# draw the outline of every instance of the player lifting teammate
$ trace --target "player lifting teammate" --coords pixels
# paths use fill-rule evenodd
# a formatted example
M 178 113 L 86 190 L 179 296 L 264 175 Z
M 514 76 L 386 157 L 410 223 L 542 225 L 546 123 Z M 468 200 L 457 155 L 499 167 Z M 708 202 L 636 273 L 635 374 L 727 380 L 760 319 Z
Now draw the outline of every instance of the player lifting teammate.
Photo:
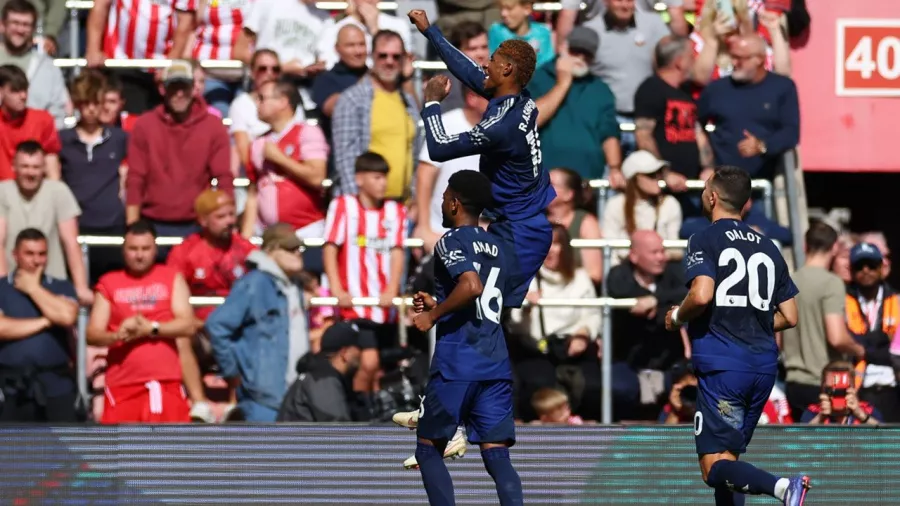
M 744 494 L 764 494 L 777 498 L 789 506 L 802 506 L 809 486 L 809 477 L 779 478 L 738 459 L 745 451 L 776 380 L 778 358 L 774 333 L 795 326 L 798 318 L 795 297 L 798 291 L 791 279 L 782 255 L 772 241 L 755 232 L 740 219 L 750 197 L 751 181 L 747 172 L 735 167 L 721 167 L 707 181 L 701 198 L 704 212 L 713 224 L 690 238 L 685 260 L 689 292 L 680 306 L 672 308 L 666 316 L 666 326 L 670 331 L 687 322 L 699 392 L 694 434 L 703 480 L 715 490 L 716 505 L 744 505 Z
M 455 505 L 452 480 L 443 460 L 444 448 L 461 423 L 465 424 L 470 442 L 479 444 L 486 469 L 495 482 L 501 506 L 523 504 L 521 480 L 510 462 L 509 448 L 515 441 L 511 366 L 500 321 L 508 278 L 507 250 L 504 243 L 478 226 L 479 214 L 492 203 L 489 180 L 478 171 L 464 170 L 452 175 L 442 198 L 443 227 L 450 228 L 435 245 L 435 299 L 421 291 L 414 298 L 415 310 L 419 313 L 412 321 L 424 333 L 437 323 L 437 339 L 427 386 L 418 417 L 416 456 L 430 504 L 434 506 Z

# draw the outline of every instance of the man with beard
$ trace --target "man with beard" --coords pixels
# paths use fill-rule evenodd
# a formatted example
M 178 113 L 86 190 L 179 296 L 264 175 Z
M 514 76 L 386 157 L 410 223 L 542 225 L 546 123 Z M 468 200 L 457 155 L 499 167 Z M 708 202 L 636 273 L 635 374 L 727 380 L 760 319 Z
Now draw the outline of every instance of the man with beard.
M 349 375 L 359 366 L 361 348 L 359 328 L 355 324 L 340 322 L 329 327 L 322 336 L 319 354 L 308 353 L 297 364 L 298 378 L 285 395 L 276 422 L 346 422 L 353 421 L 351 399 L 353 394 Z
M 373 65 L 371 72 L 341 94 L 335 104 L 332 119 L 332 131 L 335 168 L 338 179 L 340 195 L 352 195 L 358 192 L 355 174 L 355 164 L 357 157 L 368 151 L 382 156 L 388 163 L 386 199 L 403 200 L 409 195 L 416 158 L 421 150 L 422 143 L 418 125 L 419 121 L 418 105 L 414 97 L 402 89 L 402 84 L 412 77 L 411 60 L 400 35 L 395 32 L 383 30 L 375 34 L 372 41 L 372 53 Z
M 783 154 L 796 146 L 799 140 L 799 111 L 797 90 L 794 82 L 790 78 L 765 70 L 765 41 L 757 35 L 744 35 L 729 47 L 734 69 L 731 75 L 713 82 L 705 88 L 698 101 L 697 113 L 700 126 L 711 122 L 717 127 L 709 136 L 716 166 L 727 165 L 739 167 L 747 172 L 752 179 L 773 180 Z M 788 246 L 792 240 L 790 233 L 764 217 L 763 201 L 756 200 L 744 220 L 760 227 L 766 236 Z
M 771 393 L 778 371 L 779 352 L 774 333 L 796 326 L 798 318 L 795 298 L 798 292 L 789 275 L 785 260 L 773 242 L 757 233 L 741 220 L 741 213 L 750 198 L 751 182 L 749 175 L 739 167 L 719 167 L 707 181 L 702 196 L 703 210 L 713 224 L 690 238 L 685 257 L 685 268 L 689 291 L 680 305 L 672 307 L 666 315 L 666 329 L 672 331 L 689 322 L 693 364 L 698 383 L 698 400 L 694 423 L 695 442 L 703 481 L 713 489 L 716 506 L 744 505 L 744 494 L 768 495 L 788 506 L 803 506 L 810 479 L 802 475 L 782 479 L 739 459 L 745 452 Z

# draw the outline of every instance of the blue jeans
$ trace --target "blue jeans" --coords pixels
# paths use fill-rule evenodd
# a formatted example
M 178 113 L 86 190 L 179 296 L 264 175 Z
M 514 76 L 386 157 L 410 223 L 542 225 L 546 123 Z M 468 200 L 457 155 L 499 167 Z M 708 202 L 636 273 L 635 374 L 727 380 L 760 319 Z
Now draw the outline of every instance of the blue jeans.
M 227 118 L 229 114 L 230 103 L 235 97 L 237 93 L 241 88 L 241 82 L 227 82 L 207 76 L 205 87 L 204 98 L 208 104 L 212 106 L 221 112 L 223 116 Z
M 238 401 L 238 407 L 243 413 L 246 422 L 265 423 L 275 423 L 277 416 L 277 411 L 248 399 L 244 399 Z

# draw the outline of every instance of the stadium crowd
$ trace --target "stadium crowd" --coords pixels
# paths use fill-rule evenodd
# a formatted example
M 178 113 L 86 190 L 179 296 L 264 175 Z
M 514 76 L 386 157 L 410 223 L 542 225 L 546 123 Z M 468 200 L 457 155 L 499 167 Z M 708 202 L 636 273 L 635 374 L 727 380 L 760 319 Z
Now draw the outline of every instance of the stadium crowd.
M 395 298 L 432 287 L 432 253 L 443 228 L 440 202 L 451 173 L 478 166 L 477 155 L 438 163 L 429 156 L 420 124 L 421 97 L 413 50 L 424 42 L 405 17 L 381 11 L 374 0 L 351 1 L 344 12 L 328 12 L 302 0 L 206 1 L 96 0 L 86 20 L 86 68 L 68 77 L 52 62 L 59 49 L 59 2 L 6 1 L 0 12 L 0 240 L 6 250 L 0 257 L 0 420 L 63 422 L 88 419 L 104 422 L 388 420 L 393 411 L 415 409 L 427 376 L 428 340 L 395 305 Z M 526 39 L 536 50 L 538 67 L 527 89 L 538 104 L 541 156 L 558 195 L 546 212 L 555 225 L 553 245 L 527 297 L 530 304 L 504 315 L 517 384 L 516 417 L 524 423 L 589 423 L 600 419 L 602 315 L 597 308 L 541 307 L 540 299 L 597 297 L 602 285 L 611 297 L 638 299 L 634 308 L 612 312 L 612 385 L 615 420 L 690 423 L 697 395 L 686 333 L 665 331 L 665 312 L 685 296 L 681 249 L 665 249 L 663 240 L 685 239 L 705 225 L 698 192 L 688 191 L 688 180 L 706 179 L 716 165 L 735 165 L 778 188 L 784 185 L 780 162 L 799 142 L 799 105 L 791 74 L 789 40 L 808 26 L 802 1 L 731 0 L 733 13 L 719 11 L 720 1 L 667 0 L 664 14 L 644 0 L 564 1 L 557 17 L 536 11 L 530 0 L 437 1 L 438 24 L 473 62 L 484 66 L 501 41 Z M 835 224 L 812 222 L 803 245 L 794 245 L 785 214 L 768 217 L 761 199 L 744 210 L 749 224 L 784 247 L 806 248 L 808 262 L 793 273 L 799 289 L 800 325 L 780 336 L 785 374 L 763 417 L 769 423 L 868 423 L 900 421 L 896 371 L 900 369 L 899 298 L 885 282 L 891 259 L 882 235 L 846 236 Z M 451 76 L 451 94 L 443 103 L 443 123 L 452 136 L 477 125 L 488 103 Z M 92 405 L 77 396 L 72 336 L 79 305 L 91 312 L 86 331 Z M 571 239 L 631 239 L 631 250 L 616 253 L 607 267 L 598 249 L 571 247 Z M 106 66 L 106 59 L 172 59 L 171 65 L 157 70 Z M 84 254 L 78 236 L 124 237 L 123 247 L 93 246 Z M 614 193 L 599 209 L 588 180 L 607 179 Z M 189 297 L 226 297 L 222 306 L 192 306 Z M 174 247 L 156 247 L 157 236 L 184 239 Z M 322 295 L 337 299 L 336 308 L 310 303 Z M 424 246 L 406 249 L 407 238 L 420 238 Z M 408 344 L 401 347 L 399 326 L 407 327 Z M 244 69 L 214 64 L 239 59 Z M 353 300 L 374 297 L 374 306 Z

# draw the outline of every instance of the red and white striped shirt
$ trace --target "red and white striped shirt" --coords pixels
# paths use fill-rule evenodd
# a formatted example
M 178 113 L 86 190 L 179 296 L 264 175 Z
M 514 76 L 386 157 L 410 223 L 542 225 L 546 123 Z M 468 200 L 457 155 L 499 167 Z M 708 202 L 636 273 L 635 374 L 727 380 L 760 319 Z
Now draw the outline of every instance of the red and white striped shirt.
M 389 286 L 390 278 L 391 251 L 395 248 L 402 248 L 406 233 L 406 209 L 402 204 L 386 200 L 381 208 L 365 209 L 356 195 L 345 195 L 335 199 L 330 203 L 326 218 L 325 242 L 338 246 L 338 267 L 341 286 L 353 297 L 377 297 Z M 378 323 L 389 323 L 397 320 L 396 310 L 375 307 L 355 307 L 341 310 L 341 316 L 345 319 L 363 318 Z
M 246 14 L 254 0 L 175 0 L 175 8 L 180 11 L 195 12 L 199 10 L 195 35 L 195 44 L 192 50 L 192 58 L 199 60 L 230 60 L 238 37 L 241 32 Z
M 116 0 L 110 10 L 103 47 L 107 58 L 124 59 L 164 59 L 170 49 L 174 32 L 175 17 L 174 0 Z

